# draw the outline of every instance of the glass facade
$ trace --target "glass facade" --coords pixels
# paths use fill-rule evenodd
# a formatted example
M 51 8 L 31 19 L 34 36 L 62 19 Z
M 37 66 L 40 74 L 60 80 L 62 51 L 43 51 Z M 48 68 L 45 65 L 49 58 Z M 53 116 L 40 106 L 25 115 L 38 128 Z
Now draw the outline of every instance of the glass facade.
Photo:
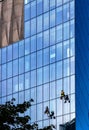
M 71 120 L 75 117 L 75 31 L 74 29 L 75 25 L 74 4 L 74 0 L 25 0 L 24 5 L 24 15 L 25 13 L 24 20 L 24 39 L 15 43 L 4 48 L 0 49 L 0 87 L 0 103 L 4 103 L 5 101 L 9 100 L 13 97 L 15 97 L 17 103 L 21 103 L 25 100 L 29 100 L 30 98 L 34 98 L 34 102 L 31 108 L 28 112 L 31 116 L 31 122 L 37 121 L 40 127 L 48 125 L 52 123 L 56 124 L 57 130 L 59 130 L 59 125 L 67 122 Z M 44 115 L 43 114 L 46 106 L 55 112 L 56 118 L 53 122 Z M 69 94 L 70 102 L 65 104 L 64 102 L 60 100 L 60 93 L 63 88 L 66 94 Z

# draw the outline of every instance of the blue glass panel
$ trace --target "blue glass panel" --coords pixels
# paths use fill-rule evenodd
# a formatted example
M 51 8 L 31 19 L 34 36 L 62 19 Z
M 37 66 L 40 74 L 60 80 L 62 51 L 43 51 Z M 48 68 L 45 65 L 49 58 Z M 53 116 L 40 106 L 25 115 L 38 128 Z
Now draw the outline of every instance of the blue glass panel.
M 44 30 L 48 29 L 49 27 L 49 12 L 48 12 L 43 15 L 44 17 Z
M 20 58 L 19 61 L 19 74 L 24 73 L 24 58 Z
M 51 10 L 53 11 L 50 11 L 50 27 L 56 26 L 55 25 L 55 10 Z
M 55 79 L 55 64 L 51 64 L 50 67 L 50 81 L 56 80 Z
M 57 6 L 61 5 L 62 4 L 62 0 L 57 0 Z
M 30 21 L 26 21 L 28 22 L 25 22 L 25 38 L 30 36 Z
M 37 103 L 43 102 L 42 101 L 42 94 L 43 96 L 42 91 L 42 86 L 38 86 L 40 87 L 37 87 Z
M 31 18 L 35 17 L 36 15 L 36 1 L 35 1 L 31 3 Z
M 63 83 L 62 79 L 58 80 L 57 79 L 56 86 L 56 96 L 59 97 L 60 97 L 60 94 L 59 94 L 61 91 L 63 86 L 62 83 Z
M 24 40 L 22 41 L 20 41 L 19 44 L 19 57 L 24 56 Z
M 50 3 L 50 9 L 56 8 L 55 7 L 55 0 L 51 0 Z
M 42 83 L 42 68 L 38 69 L 37 70 L 37 85 L 41 85 Z
M 64 24 L 64 31 L 63 29 L 64 33 L 64 40 L 70 39 L 69 38 L 69 22 L 65 23 Z
M 36 85 L 36 70 L 32 71 L 31 72 L 31 87 L 37 86 Z M 32 97 L 33 99 L 35 98 L 33 97 Z
M 42 30 L 42 15 L 38 17 L 37 18 L 37 33 L 41 32 Z
M 49 64 L 49 48 L 47 48 L 43 50 L 43 64 L 45 65 Z
M 62 40 L 62 25 L 58 25 L 60 26 L 57 26 L 56 31 L 56 39 L 57 37 L 56 41 L 58 42 L 61 42 Z
M 43 49 L 42 48 L 43 38 L 42 37 L 42 33 L 41 33 L 37 35 L 37 50 Z
M 55 56 L 56 58 L 55 50 L 55 46 L 51 46 L 50 49 L 50 63 L 56 62 L 55 61 Z
M 19 88 L 18 81 L 18 77 L 14 77 L 13 80 L 13 93 L 18 92 L 18 86 Z
M 25 39 L 25 55 L 29 54 L 30 52 L 30 38 L 26 38 L 28 39 Z
M 38 51 L 37 54 L 37 68 L 42 66 L 42 51 Z
M 13 78 L 7 80 L 7 92 L 8 96 L 10 94 L 12 94 L 12 79 Z
M 48 11 L 49 9 L 49 0 L 44 0 L 44 5 L 43 3 L 44 7 L 44 12 Z
M 25 0 L 25 4 L 29 3 L 31 1 L 29 0 Z
M 70 56 L 74 56 L 75 54 L 75 42 L 74 38 L 70 40 Z
M 43 2 L 42 4 L 43 0 L 37 0 L 37 15 L 43 14 L 42 13 L 42 6 Z
M 32 36 L 34 37 L 31 37 L 31 52 L 37 51 L 36 50 L 36 36 Z
M 37 104 L 37 120 L 42 120 L 42 112 L 43 114 L 42 109 L 42 104 Z M 39 110 L 40 110 L 40 111 L 39 112 Z
M 7 88 L 6 90 L 7 86 L 6 81 L 5 79 L 3 82 L 2 80 L 2 96 L 6 96 L 6 92 Z
M 36 119 L 36 105 L 32 106 L 31 107 L 31 122 L 34 122 Z
M 51 82 L 50 85 L 50 99 L 54 99 L 55 97 L 56 91 L 55 93 L 56 89 L 56 85 L 55 82 Z
M 4 64 L 1 66 L 2 70 L 1 68 L 2 72 L 1 77 L 2 75 L 2 80 L 6 79 L 6 64 Z
M 26 55 L 28 56 L 25 56 L 25 72 L 30 70 L 30 55 Z
M 74 1 L 70 2 L 70 19 L 74 18 L 74 9 L 75 5 L 74 7 Z
M 44 45 L 43 43 L 44 47 L 50 46 L 49 45 L 49 30 L 48 30 L 44 32 Z
M 50 29 L 50 45 L 56 44 L 55 43 L 55 28 L 51 28 L 53 29 Z
M 74 75 L 70 77 L 70 81 L 71 79 L 70 83 L 71 81 L 71 93 L 75 93 L 75 76 Z
M 75 94 L 72 94 L 71 97 L 71 113 L 74 112 L 75 112 Z
M 62 7 L 60 7 L 56 9 L 56 25 L 60 24 L 61 22 L 62 24 Z
M 69 82 L 69 77 L 65 77 L 67 78 L 64 78 L 63 83 L 63 89 L 65 93 L 65 94 L 69 94 L 70 89 Z
M 61 62 L 57 62 L 56 65 L 56 77 L 57 79 L 62 78 L 62 62 L 60 61 Z
M 69 40 L 68 40 L 64 42 L 63 45 L 63 58 L 66 58 L 70 56 L 70 51 L 69 44 Z
M 24 75 L 19 75 L 19 84 L 18 88 L 19 86 L 19 91 L 25 90 L 24 89 Z
M 24 91 L 20 92 L 19 93 L 19 104 L 22 104 L 24 101 Z
M 67 59 L 63 61 L 63 67 L 64 73 L 64 77 L 69 76 L 69 59 Z
M 36 18 L 35 18 L 31 20 L 31 35 L 34 35 L 36 32 Z
M 43 89 L 43 100 L 45 101 L 49 100 L 49 84 L 44 84 Z
M 13 76 L 17 75 L 18 73 L 18 58 L 17 60 L 13 60 Z
M 43 79 L 44 83 L 49 82 L 49 66 L 45 66 L 43 69 L 44 71 L 43 75 L 44 74 L 43 78 L 44 76 L 44 81 Z
M 70 37 L 74 37 L 74 26 L 75 28 L 74 24 L 74 20 L 70 21 Z
M 36 53 L 32 53 L 31 56 L 31 70 L 36 68 Z
M 69 0 L 63 0 L 63 3 L 69 2 Z
M 25 89 L 31 88 L 30 87 L 30 73 L 28 72 L 29 73 L 25 73 Z
M 75 74 L 75 58 L 73 57 L 71 58 L 70 59 L 71 73 L 70 71 L 71 75 L 74 74 Z
M 7 59 L 8 61 L 12 60 L 12 45 L 9 45 L 7 48 Z
M 30 97 L 30 89 L 29 89 L 25 91 L 25 101 L 29 101 Z
M 7 63 L 7 75 L 8 79 L 10 77 L 12 77 L 12 62 L 8 62 L 10 63 Z M 14 69 L 15 69 L 15 68 L 14 67 Z
M 56 59 L 57 61 L 62 59 L 62 43 L 60 43 L 56 45 Z
M 64 22 L 69 20 L 69 4 L 67 4 L 63 6 L 63 20 Z
M 37 87 L 31 89 L 31 98 L 34 99 L 34 105 L 36 102 L 36 88 Z
M 1 48 L 0 50 L 0 65 L 1 63 Z
M 2 55 L 1 60 L 2 64 L 6 62 L 6 48 L 2 48 L 2 50 L 1 57 Z
M 18 46 L 18 42 L 14 44 L 13 45 L 13 59 L 19 58 L 18 57 L 18 50 L 19 50 Z
M 25 14 L 25 21 L 30 19 L 30 4 L 26 4 L 28 5 L 25 5 L 25 12 L 24 10 Z

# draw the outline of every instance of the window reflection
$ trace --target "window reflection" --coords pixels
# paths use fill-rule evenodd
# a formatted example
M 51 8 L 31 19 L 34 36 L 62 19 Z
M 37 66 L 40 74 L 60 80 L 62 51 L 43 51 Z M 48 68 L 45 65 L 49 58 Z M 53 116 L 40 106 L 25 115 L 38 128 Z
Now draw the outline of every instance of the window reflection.
M 19 74 L 23 73 L 24 71 L 24 58 L 20 58 L 19 61 Z
M 49 27 L 49 12 L 48 12 L 43 15 L 44 17 L 44 30 L 48 29 Z
M 63 6 L 63 21 L 65 22 L 69 20 L 69 4 L 67 4 Z
M 73 20 L 71 21 L 70 22 L 70 37 L 74 37 L 74 20 Z
M 50 67 L 50 81 L 56 80 L 55 79 L 55 64 L 51 64 Z
M 50 63 L 55 62 L 55 56 L 56 58 L 55 50 L 55 46 L 51 46 L 50 49 Z
M 57 0 L 57 6 L 61 5 L 62 4 L 62 0 Z
M 49 0 L 44 0 L 43 6 L 44 8 L 44 12 L 49 10 Z
M 25 89 L 31 88 L 30 87 L 30 80 L 31 82 L 30 77 L 30 73 L 28 72 L 29 73 L 25 73 Z
M 37 35 L 37 50 L 43 49 L 42 48 L 43 41 L 42 37 L 42 33 L 41 33 Z
M 44 101 L 50 100 L 49 99 L 49 84 L 44 84 L 43 89 L 43 97 Z M 46 106 L 45 105 L 45 107 L 46 107 Z
M 31 18 L 35 17 L 36 15 L 36 1 L 32 2 L 31 3 Z
M 55 90 L 56 86 L 55 82 L 51 82 L 50 85 L 50 99 L 54 99 L 55 97 L 55 92 L 56 88 Z
M 7 80 L 7 92 L 8 96 L 10 94 L 12 94 L 12 79 L 13 78 Z
M 34 37 L 31 37 L 31 52 L 37 51 L 36 50 L 36 36 L 32 36 Z
M 57 26 L 56 30 L 56 34 L 57 40 L 56 38 L 57 42 L 61 42 L 62 40 L 62 25 L 58 25 L 60 26 Z
M 30 4 L 26 4 L 28 5 L 25 5 L 25 12 L 24 10 L 25 15 L 23 16 L 25 16 L 25 20 L 29 20 L 30 18 Z
M 44 45 L 43 43 L 44 47 L 50 46 L 49 45 L 49 30 L 48 30 L 44 32 Z
M 1 66 L 2 70 L 1 68 L 2 72 L 1 77 L 2 75 L 2 80 L 6 79 L 6 64 L 4 64 Z
M 69 22 L 65 23 L 64 24 L 64 40 L 70 39 L 69 38 Z
M 73 56 L 75 55 L 75 41 L 76 40 L 72 39 L 70 41 L 70 55 Z
M 53 11 L 50 11 L 50 27 L 56 26 L 55 25 L 55 10 L 51 10 Z
M 23 90 L 24 88 L 24 75 L 19 75 L 19 91 Z
M 62 59 L 62 43 L 58 43 L 56 46 L 56 59 L 57 61 Z
M 61 23 L 62 23 L 62 7 L 58 7 L 60 8 L 57 8 L 56 13 L 56 23 L 57 25 Z
M 75 5 L 74 7 L 74 1 L 70 2 L 70 19 L 74 18 L 74 9 Z
M 37 18 L 37 33 L 42 31 L 42 15 L 38 17 Z
M 38 69 L 37 70 L 37 85 L 43 84 L 42 83 L 42 68 Z
M 18 73 L 18 58 L 17 60 L 13 60 L 13 76 L 17 75 Z
M 49 64 L 49 48 L 47 48 L 43 50 L 43 64 L 45 65 Z
M 42 113 L 43 115 L 42 110 L 42 104 L 37 104 L 37 120 L 42 120 Z
M 43 68 L 44 72 L 44 83 L 49 82 L 49 66 L 47 66 Z
M 7 59 L 8 61 L 12 60 L 12 45 L 9 45 L 7 48 Z
M 19 42 L 13 44 L 13 59 L 19 58 L 18 57 L 18 43 Z
M 31 87 L 37 86 L 36 85 L 36 70 L 32 71 L 31 72 Z M 34 99 L 33 96 L 32 98 Z
M 26 38 L 28 39 L 25 39 L 25 55 L 29 54 L 30 52 L 30 38 Z
M 62 62 L 60 61 L 61 62 L 57 62 L 56 65 L 56 77 L 57 79 L 62 78 Z
M 42 50 L 40 51 L 38 51 L 37 54 L 37 68 L 42 66 Z
M 19 57 L 23 56 L 24 54 L 24 41 L 25 40 L 19 42 Z
M 37 0 L 37 15 L 40 15 L 42 12 L 42 1 L 44 0 Z
M 10 77 L 12 77 L 12 62 L 8 62 L 7 65 L 7 75 L 8 79 Z
M 35 18 L 31 20 L 31 35 L 34 35 L 36 32 L 36 18 Z
M 51 28 L 53 29 L 50 29 L 50 45 L 56 44 L 55 43 L 55 28 Z
M 2 96 L 6 96 L 6 90 L 7 86 L 6 88 L 7 83 L 6 85 L 6 80 L 2 81 Z
M 6 48 L 2 48 L 2 52 L 1 55 L 2 53 L 1 58 L 2 64 L 6 62 Z
M 36 53 L 32 53 L 31 56 L 31 70 L 36 68 Z
M 50 9 L 56 8 L 55 7 L 55 0 L 51 0 L 50 3 Z
M 38 86 L 40 87 L 37 87 L 37 103 L 43 102 L 42 101 L 42 94 L 43 96 L 42 91 L 42 86 Z
M 70 50 L 69 45 L 69 41 L 65 41 L 63 45 L 63 57 L 66 58 L 70 56 Z
M 30 70 L 30 55 L 26 55 L 28 56 L 25 56 L 25 72 Z
M 30 21 L 26 21 L 28 22 L 25 22 L 25 38 L 30 36 Z
M 67 59 L 63 61 L 64 65 L 62 66 L 64 66 L 63 71 L 64 69 L 64 77 L 67 76 L 69 76 L 69 59 Z
M 18 77 L 14 77 L 13 80 L 13 93 L 18 92 Z
M 31 98 L 34 99 L 34 100 L 33 104 L 36 104 L 36 88 L 37 87 L 31 89 Z
M 71 74 L 74 74 L 75 72 L 75 58 L 73 56 L 71 59 L 70 57 L 71 67 Z

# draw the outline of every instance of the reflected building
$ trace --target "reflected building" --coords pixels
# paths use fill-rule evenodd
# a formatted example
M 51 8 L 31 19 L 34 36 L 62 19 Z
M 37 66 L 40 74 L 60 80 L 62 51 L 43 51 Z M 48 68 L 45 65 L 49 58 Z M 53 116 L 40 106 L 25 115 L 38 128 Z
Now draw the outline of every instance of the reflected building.
M 22 14 L 24 21 L 22 25 L 24 32 L 24 38 L 16 38 L 16 40 L 0 49 L 0 103 L 4 103 L 8 100 L 12 99 L 12 97 L 16 98 L 16 103 L 22 103 L 25 99 L 27 102 L 30 98 L 34 98 L 34 102 L 30 110 L 28 110 L 26 114 L 31 114 L 31 123 L 35 121 L 39 124 L 40 128 L 41 128 L 52 123 L 56 125 L 57 130 L 60 130 L 60 124 L 65 124 L 75 118 L 75 29 L 75 0 L 24 0 L 24 14 Z M 48 106 L 50 110 L 52 110 L 55 112 L 56 118 L 55 120 L 49 120 L 46 115 L 43 115 L 46 106 Z M 60 93 L 63 88 L 66 94 L 69 94 L 70 103 L 65 103 L 60 100 Z M 17 32 L 20 24 L 16 23 L 16 34 Z M 22 0 L 16 0 L 20 2 Z M 16 36 L 18 35 L 14 35 L 14 37 Z

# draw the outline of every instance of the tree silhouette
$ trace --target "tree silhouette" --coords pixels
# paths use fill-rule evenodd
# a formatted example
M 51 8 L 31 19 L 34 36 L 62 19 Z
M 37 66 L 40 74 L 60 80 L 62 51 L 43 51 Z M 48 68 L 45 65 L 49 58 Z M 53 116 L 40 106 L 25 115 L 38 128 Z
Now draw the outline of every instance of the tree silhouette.
M 13 98 L 12 100 L 0 105 L 0 130 L 52 130 L 56 127 L 53 124 L 40 129 L 39 128 L 38 124 L 34 122 L 35 123 L 31 124 L 30 125 L 29 120 L 31 120 L 30 116 L 28 115 L 24 116 L 22 115 L 21 117 L 21 114 L 24 114 L 31 106 L 32 102 L 34 102 L 34 100 L 32 99 L 28 100 L 30 101 L 25 101 L 21 104 L 19 104 L 15 105 L 15 99 Z M 55 119 L 54 112 L 52 111 L 50 112 L 48 107 L 47 106 L 44 113 L 48 115 L 47 116 L 50 118 L 48 119 Z

